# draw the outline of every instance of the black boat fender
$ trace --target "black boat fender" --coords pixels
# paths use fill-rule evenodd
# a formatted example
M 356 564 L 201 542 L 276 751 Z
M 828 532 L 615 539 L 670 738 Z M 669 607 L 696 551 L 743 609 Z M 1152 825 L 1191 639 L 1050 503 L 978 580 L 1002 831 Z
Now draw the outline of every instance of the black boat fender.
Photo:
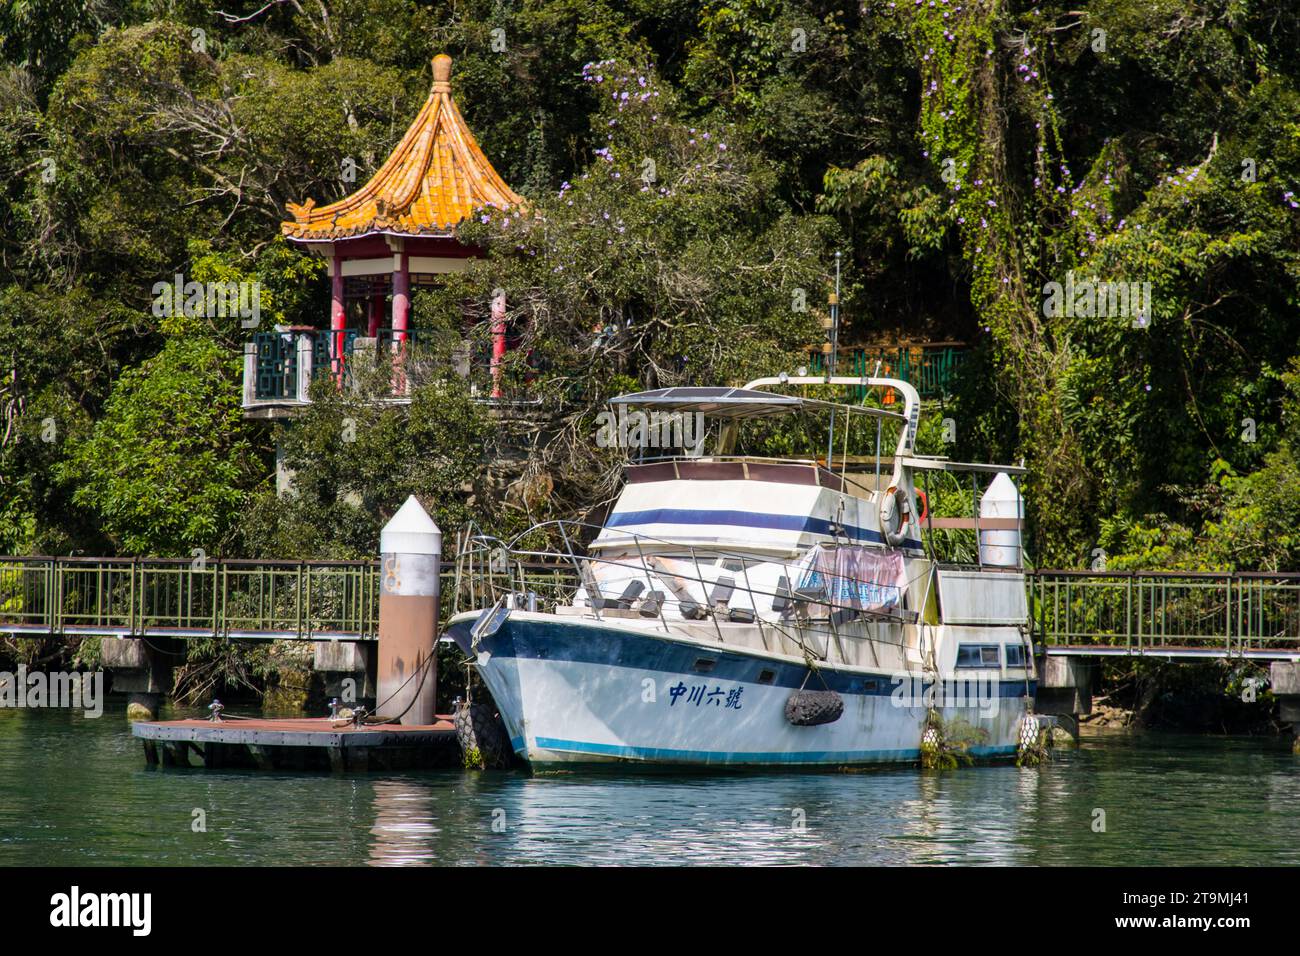
M 801 689 L 792 693 L 785 704 L 785 717 L 791 724 L 799 726 L 815 726 L 834 722 L 842 716 L 844 708 L 843 698 L 836 692 L 829 690 L 811 690 Z
M 508 732 L 494 704 L 488 699 L 471 703 L 466 700 L 457 700 L 454 718 L 457 740 L 461 749 L 464 766 L 469 769 L 510 769 L 515 759 Z

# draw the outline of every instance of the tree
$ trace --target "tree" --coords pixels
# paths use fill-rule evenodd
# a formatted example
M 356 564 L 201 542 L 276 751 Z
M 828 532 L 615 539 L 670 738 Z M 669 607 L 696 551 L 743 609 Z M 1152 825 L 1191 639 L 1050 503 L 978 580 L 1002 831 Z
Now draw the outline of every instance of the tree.
M 200 337 L 170 339 L 159 354 L 121 375 L 90 435 L 59 465 L 58 476 L 75 488 L 71 500 L 93 513 L 107 536 L 120 551 L 131 554 L 186 555 L 196 548 L 215 555 L 228 546 L 251 491 L 266 481 L 264 461 L 243 427 L 237 382 L 238 366 L 227 351 Z

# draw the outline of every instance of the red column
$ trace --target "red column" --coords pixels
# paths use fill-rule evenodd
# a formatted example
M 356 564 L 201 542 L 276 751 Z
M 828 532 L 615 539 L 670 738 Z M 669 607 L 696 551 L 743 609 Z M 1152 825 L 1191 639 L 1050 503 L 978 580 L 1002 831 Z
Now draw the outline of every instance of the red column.
M 342 382 L 344 355 L 343 357 L 344 333 L 346 325 L 346 317 L 344 303 L 344 279 L 342 269 L 342 258 L 335 255 L 331 261 L 331 308 L 330 327 L 332 331 L 330 353 L 333 366 L 332 370 L 338 382 Z
M 395 341 L 406 342 L 410 304 L 409 256 L 405 251 L 398 255 L 400 264 L 393 274 L 393 297 L 392 318 Z
M 409 258 L 407 252 L 403 251 L 398 254 L 398 266 L 393 275 L 393 295 L 392 316 L 395 359 L 394 391 L 400 394 L 406 394 L 407 385 L 402 364 L 407 334 L 410 304 Z
M 493 384 L 491 398 L 502 398 L 501 381 L 502 366 L 506 351 L 505 335 L 506 331 L 506 302 L 504 290 L 496 289 L 491 307 L 492 337 L 492 355 L 490 368 Z

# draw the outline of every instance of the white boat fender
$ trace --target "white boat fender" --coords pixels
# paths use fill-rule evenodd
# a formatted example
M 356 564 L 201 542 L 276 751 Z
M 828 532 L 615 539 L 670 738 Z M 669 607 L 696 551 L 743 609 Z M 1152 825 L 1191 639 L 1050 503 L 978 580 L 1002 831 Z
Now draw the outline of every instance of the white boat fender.
M 785 716 L 790 723 L 797 726 L 813 726 L 835 722 L 842 716 L 844 708 L 843 699 L 838 693 L 830 690 L 812 690 L 800 689 L 792 693 L 785 704 Z
M 890 486 L 886 491 L 881 502 L 879 515 L 882 534 L 890 546 L 900 546 L 906 539 L 911 525 L 911 512 L 908 496 L 904 490 L 896 486 Z

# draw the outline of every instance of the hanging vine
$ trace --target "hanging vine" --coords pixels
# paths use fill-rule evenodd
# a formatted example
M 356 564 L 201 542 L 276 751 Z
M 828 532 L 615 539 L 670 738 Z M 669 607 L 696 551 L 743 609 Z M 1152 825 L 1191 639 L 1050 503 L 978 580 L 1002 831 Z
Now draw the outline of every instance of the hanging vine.
M 1072 205 L 1079 191 L 1063 151 L 1060 120 L 1047 75 L 1042 36 L 1047 26 L 1017 26 L 1001 0 L 914 0 L 897 8 L 919 64 L 922 85 L 919 131 L 923 152 L 938 172 L 946 189 L 949 216 L 959 235 L 964 258 L 970 270 L 971 299 L 990 338 L 996 362 L 1007 371 L 999 384 L 1020 415 L 1022 445 L 1034 459 L 1029 501 L 1078 502 L 1089 494 L 1078 441 L 1074 440 L 1058 396 L 1070 359 L 1069 341 L 1044 319 L 1039 292 L 1045 277 L 1072 266 L 1077 259 L 1078 217 Z M 1039 554 L 1050 551 L 1054 541 L 1071 538 L 1068 526 L 1043 528 L 1045 518 L 1070 522 L 1073 509 L 1065 508 L 1046 516 L 1040 508 L 1035 515 L 1048 538 L 1040 541 Z M 1008 143 L 1021 129 L 1032 130 L 1033 159 L 1010 155 Z

